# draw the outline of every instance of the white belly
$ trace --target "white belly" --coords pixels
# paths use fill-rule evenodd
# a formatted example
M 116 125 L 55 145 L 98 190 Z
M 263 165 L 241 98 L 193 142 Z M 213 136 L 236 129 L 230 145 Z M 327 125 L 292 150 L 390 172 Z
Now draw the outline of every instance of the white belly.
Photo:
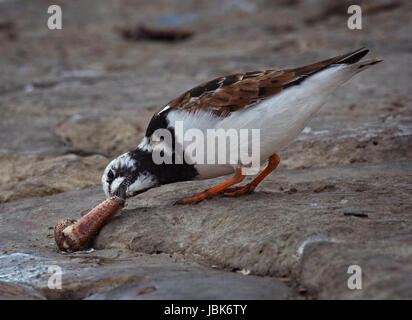
M 252 108 L 237 113 L 218 124 L 220 128 L 228 129 L 234 126 L 239 128 L 251 130 L 256 129 L 260 129 L 260 155 L 260 162 L 264 163 L 270 156 L 279 151 L 286 146 L 297 137 L 311 119 L 313 115 L 324 103 L 324 99 L 314 98 L 309 102 L 305 101 L 302 105 L 299 100 L 285 98 L 280 95 L 265 100 Z

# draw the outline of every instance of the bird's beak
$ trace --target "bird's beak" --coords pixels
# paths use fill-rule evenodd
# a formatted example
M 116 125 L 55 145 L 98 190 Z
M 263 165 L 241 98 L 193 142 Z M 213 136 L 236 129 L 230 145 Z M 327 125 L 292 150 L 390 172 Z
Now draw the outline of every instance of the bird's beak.
M 114 195 L 123 200 L 127 199 L 126 198 L 126 194 L 127 188 L 128 187 L 126 182 L 124 182 L 120 184 L 120 185 L 114 194 Z

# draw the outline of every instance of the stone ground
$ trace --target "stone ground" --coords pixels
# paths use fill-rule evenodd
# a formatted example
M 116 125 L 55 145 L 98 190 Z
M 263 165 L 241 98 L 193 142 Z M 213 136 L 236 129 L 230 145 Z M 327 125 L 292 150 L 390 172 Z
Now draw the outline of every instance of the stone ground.
M 346 28 L 348 2 L 322 1 L 248 1 L 244 0 L 200 1 L 52 1 L 63 8 L 63 30 L 50 31 L 46 26 L 48 1 L 0 0 L 0 111 L 0 298 L 11 299 L 232 299 L 351 299 L 412 298 L 412 113 L 410 83 L 412 72 L 412 45 L 410 41 L 412 8 L 410 1 L 359 1 L 363 9 L 363 29 L 355 31 Z M 372 56 L 383 58 L 385 62 L 359 75 L 337 91 L 299 137 L 287 148 L 279 153 L 282 160 L 279 170 L 264 181 L 254 194 L 239 199 L 217 198 L 192 206 L 171 206 L 175 200 L 215 184 L 216 180 L 168 185 L 137 196 L 112 222 L 103 228 L 93 243 L 94 251 L 69 254 L 57 253 L 51 230 L 60 219 L 78 217 L 105 198 L 99 183 L 103 169 L 113 157 L 137 146 L 153 112 L 184 91 L 197 84 L 223 74 L 269 68 L 298 66 L 355 49 L 362 46 L 370 47 Z M 195 32 L 191 38 L 179 42 L 127 41 L 121 37 L 119 29 L 140 24 L 161 28 L 177 28 Z M 359 265 L 362 269 L 362 290 L 348 290 L 349 265 Z M 51 264 L 62 267 L 62 289 L 48 289 Z

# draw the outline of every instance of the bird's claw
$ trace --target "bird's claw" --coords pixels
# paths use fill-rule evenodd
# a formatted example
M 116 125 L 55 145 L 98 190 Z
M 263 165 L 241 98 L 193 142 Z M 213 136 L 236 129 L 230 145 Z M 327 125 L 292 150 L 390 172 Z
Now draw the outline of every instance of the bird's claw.
M 202 201 L 204 199 L 196 199 L 193 197 L 186 197 L 188 198 L 183 198 L 174 202 L 173 205 L 181 205 L 192 204 L 196 204 Z
M 249 184 L 248 184 L 244 186 L 240 186 L 229 188 L 223 191 L 223 196 L 228 197 L 237 197 L 242 195 L 249 194 L 253 192 L 255 188 L 253 185 Z

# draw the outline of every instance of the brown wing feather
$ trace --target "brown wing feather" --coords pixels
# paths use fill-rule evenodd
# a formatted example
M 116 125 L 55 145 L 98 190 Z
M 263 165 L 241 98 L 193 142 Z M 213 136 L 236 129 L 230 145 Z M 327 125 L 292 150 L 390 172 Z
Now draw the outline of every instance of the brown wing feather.
M 326 60 L 302 67 L 293 69 L 257 71 L 235 74 L 222 77 L 203 83 L 196 87 L 186 92 L 167 104 L 171 107 L 165 112 L 178 109 L 193 112 L 200 110 L 207 110 L 219 116 L 223 117 L 227 116 L 232 112 L 240 110 L 253 105 L 257 102 L 268 97 L 274 96 L 290 86 L 298 85 L 308 77 L 320 71 L 333 64 L 340 63 L 344 63 L 351 64 L 361 59 L 369 50 L 365 48 L 362 48 L 347 54 L 334 57 Z
M 282 85 L 295 77 L 294 72 L 288 72 L 271 70 L 260 71 L 236 74 L 218 78 L 200 85 L 188 91 L 169 103 L 170 110 L 177 109 L 193 112 L 200 110 L 207 110 L 219 116 L 226 116 L 235 111 L 243 109 L 265 98 L 276 94 L 282 91 Z

